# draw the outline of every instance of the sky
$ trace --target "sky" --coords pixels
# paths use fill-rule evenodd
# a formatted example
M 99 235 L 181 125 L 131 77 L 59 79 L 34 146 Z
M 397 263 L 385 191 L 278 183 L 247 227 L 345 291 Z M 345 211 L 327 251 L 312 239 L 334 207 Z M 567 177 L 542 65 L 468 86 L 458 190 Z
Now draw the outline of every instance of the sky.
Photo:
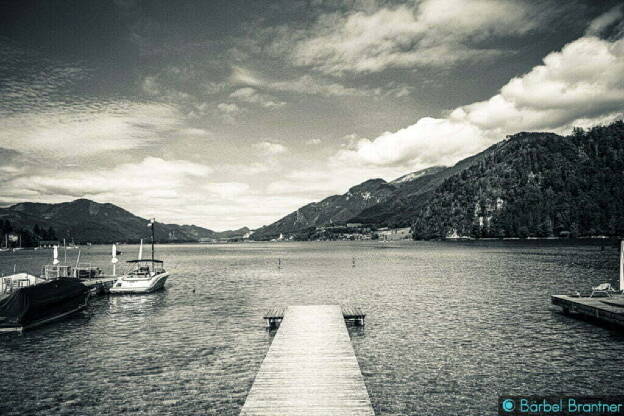
M 370 178 L 392 179 L 433 165 L 450 165 L 520 131 L 553 131 L 566 135 L 574 126 L 589 127 L 624 117 L 624 7 L 619 1 L 565 0 L 431 0 L 409 1 L 360 0 L 191 1 L 87 0 L 0 1 L 0 207 L 24 201 L 61 202 L 82 198 L 114 203 L 138 215 L 170 223 L 193 224 L 217 230 L 264 226 L 308 203 L 338 193 Z

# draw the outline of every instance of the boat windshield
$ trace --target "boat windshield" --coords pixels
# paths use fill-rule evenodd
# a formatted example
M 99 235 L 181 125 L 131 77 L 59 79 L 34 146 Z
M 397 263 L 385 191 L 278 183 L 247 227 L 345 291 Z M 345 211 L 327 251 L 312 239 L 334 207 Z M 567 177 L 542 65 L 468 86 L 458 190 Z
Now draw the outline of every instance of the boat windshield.
M 163 262 L 158 260 L 150 261 L 152 260 L 145 260 L 141 261 L 129 261 L 128 263 L 132 264 L 132 270 L 127 274 L 135 276 L 153 276 L 157 274 L 162 273 L 165 271 L 163 267 Z

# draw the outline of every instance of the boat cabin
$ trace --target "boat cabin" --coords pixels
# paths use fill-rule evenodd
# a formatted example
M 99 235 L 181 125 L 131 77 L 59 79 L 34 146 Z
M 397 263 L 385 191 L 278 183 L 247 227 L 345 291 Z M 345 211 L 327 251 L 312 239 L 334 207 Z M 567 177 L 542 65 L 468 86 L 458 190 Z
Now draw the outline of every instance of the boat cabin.
M 127 273 L 129 277 L 142 278 L 149 278 L 154 276 L 166 272 L 163 266 L 164 262 L 159 260 L 146 259 L 148 260 L 130 260 L 126 262 L 131 265 L 131 271 Z

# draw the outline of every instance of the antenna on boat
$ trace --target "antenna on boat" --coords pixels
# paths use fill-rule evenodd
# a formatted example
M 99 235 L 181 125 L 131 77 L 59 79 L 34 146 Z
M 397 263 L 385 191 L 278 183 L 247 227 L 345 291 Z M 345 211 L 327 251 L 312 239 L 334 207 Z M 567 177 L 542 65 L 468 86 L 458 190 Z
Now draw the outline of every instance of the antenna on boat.
M 112 257 L 111 261 L 113 265 L 113 276 L 116 276 L 116 264 L 118 261 L 117 256 L 116 258 L 117 253 L 116 244 L 113 243 L 112 248 Z
M 147 226 L 151 228 L 151 234 L 152 232 L 151 239 L 151 254 L 152 270 L 154 270 L 154 234 L 155 222 L 155 218 L 151 218 L 150 221 Z

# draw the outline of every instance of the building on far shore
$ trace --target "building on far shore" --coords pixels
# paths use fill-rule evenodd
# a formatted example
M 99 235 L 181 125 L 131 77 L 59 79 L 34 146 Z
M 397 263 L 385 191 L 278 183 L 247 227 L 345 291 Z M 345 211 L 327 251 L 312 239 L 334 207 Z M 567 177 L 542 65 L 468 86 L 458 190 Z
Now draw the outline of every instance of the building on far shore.
M 403 228 L 397 228 L 393 229 L 385 228 L 378 229 L 377 232 L 380 240 L 384 240 L 388 241 L 393 240 L 398 240 L 409 239 L 412 237 L 411 228 L 409 227 L 405 227 Z
M 55 246 L 60 246 L 60 242 L 57 240 L 39 240 L 38 245 L 41 248 L 49 248 Z

